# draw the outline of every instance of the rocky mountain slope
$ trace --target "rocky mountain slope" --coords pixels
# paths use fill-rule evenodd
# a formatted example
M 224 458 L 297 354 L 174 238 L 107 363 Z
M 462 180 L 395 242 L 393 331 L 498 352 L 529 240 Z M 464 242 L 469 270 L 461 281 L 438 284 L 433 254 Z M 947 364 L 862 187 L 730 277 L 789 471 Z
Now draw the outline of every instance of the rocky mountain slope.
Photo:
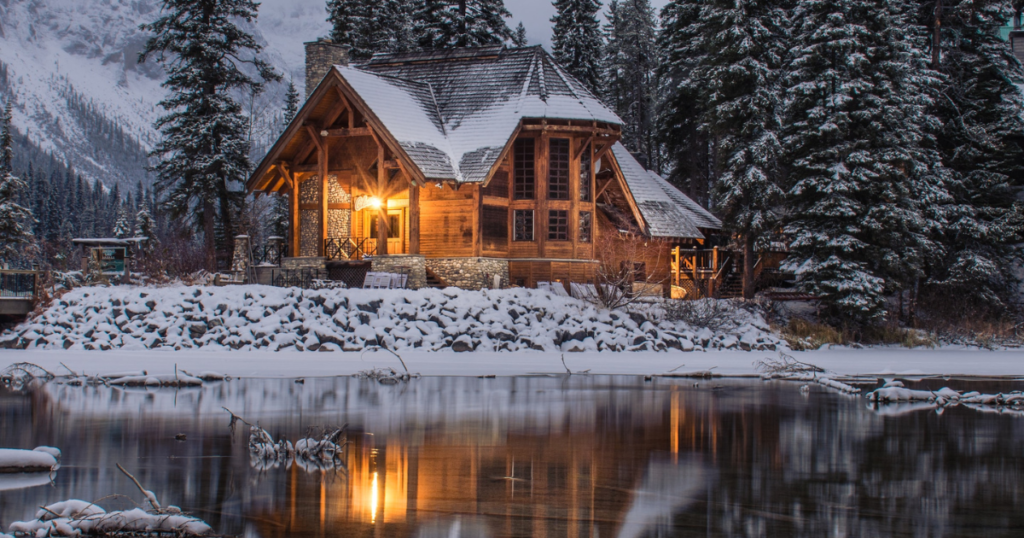
M 133 187 L 141 179 L 147 181 L 146 154 L 159 138 L 152 123 L 163 111 L 156 105 L 166 93 L 160 86 L 164 73 L 156 63 L 138 64 L 136 58 L 148 36 L 138 26 L 159 16 L 158 0 L 0 0 L 0 101 L 14 101 L 14 125 L 33 147 L 70 163 L 89 180 L 100 180 L 107 186 Z M 322 1 L 265 0 L 256 28 L 248 28 L 266 45 L 266 57 L 287 79 L 292 78 L 300 89 L 303 83 L 303 42 L 325 35 L 328 30 Z M 261 147 L 276 134 L 284 84 L 276 85 L 250 103 L 246 96 L 238 96 L 259 120 L 254 131 L 254 146 Z

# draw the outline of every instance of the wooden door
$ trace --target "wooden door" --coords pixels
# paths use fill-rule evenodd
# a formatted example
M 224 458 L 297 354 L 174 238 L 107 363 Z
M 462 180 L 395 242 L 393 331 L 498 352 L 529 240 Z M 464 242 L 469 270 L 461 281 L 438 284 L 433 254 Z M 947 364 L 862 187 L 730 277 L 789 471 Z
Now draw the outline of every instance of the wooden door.
M 399 254 L 404 253 L 403 247 L 404 241 L 404 209 L 390 209 L 388 212 L 388 254 Z M 377 231 L 378 211 L 366 211 L 366 220 L 365 229 L 369 231 L 367 237 L 373 239 L 377 237 Z

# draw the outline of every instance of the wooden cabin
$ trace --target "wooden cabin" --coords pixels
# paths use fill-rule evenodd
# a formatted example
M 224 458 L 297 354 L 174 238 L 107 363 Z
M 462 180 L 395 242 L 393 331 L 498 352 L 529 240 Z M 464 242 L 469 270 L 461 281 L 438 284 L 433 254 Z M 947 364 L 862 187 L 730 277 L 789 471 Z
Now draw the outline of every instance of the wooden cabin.
M 468 288 L 534 286 L 539 282 L 593 282 L 602 265 L 632 264 L 668 283 L 673 269 L 672 249 L 702 246 L 707 235 L 720 230 L 722 222 L 656 174 L 645 169 L 619 141 L 623 121 L 555 63 L 541 47 L 508 48 L 493 47 L 376 55 L 364 64 L 348 65 L 346 49 L 324 41 L 306 43 L 307 99 L 297 115 L 253 173 L 246 186 L 251 193 L 288 196 L 291 220 L 283 266 L 321 267 L 326 264 L 371 262 L 374 270 L 407 272 L 411 288 L 432 282 Z

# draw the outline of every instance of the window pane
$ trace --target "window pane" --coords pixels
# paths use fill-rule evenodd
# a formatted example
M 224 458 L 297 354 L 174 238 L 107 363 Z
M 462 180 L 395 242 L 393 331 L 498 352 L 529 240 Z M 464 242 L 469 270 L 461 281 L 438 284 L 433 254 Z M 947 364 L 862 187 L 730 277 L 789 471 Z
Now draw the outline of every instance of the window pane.
M 533 210 L 516 210 L 514 214 L 515 221 L 514 224 L 514 241 L 533 241 L 534 237 L 534 214 Z
M 568 240 L 569 221 L 568 216 L 568 211 L 564 210 L 549 210 L 548 233 L 548 240 Z
M 549 163 L 548 186 L 548 198 L 554 200 L 569 200 L 569 187 L 570 139 L 562 139 L 554 138 L 549 140 Z
M 580 160 L 579 185 L 580 201 L 591 202 L 591 180 L 592 158 L 590 144 L 584 149 Z
M 388 215 L 388 222 L 389 228 L 387 237 L 390 239 L 395 239 L 400 238 L 400 215 Z M 375 239 L 377 236 L 379 215 L 372 215 L 370 218 L 370 228 L 368 237 Z
M 587 243 L 591 242 L 591 230 L 592 226 L 591 222 L 591 213 L 589 212 L 581 211 L 579 215 L 579 232 L 578 239 L 580 242 Z
M 535 195 L 535 160 L 534 139 L 522 139 L 515 141 L 513 151 L 514 187 L 514 199 L 534 199 Z

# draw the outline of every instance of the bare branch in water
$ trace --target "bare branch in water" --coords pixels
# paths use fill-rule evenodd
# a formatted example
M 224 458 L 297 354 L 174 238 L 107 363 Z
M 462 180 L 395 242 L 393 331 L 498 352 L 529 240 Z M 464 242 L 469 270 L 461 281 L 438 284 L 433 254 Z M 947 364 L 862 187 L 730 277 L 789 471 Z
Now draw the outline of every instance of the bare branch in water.
M 138 480 L 118 463 L 116 463 L 117 468 L 134 482 L 135 484 L 147 499 L 153 509 L 157 512 L 162 512 L 163 510 L 155 495 L 150 491 L 145 489 Z

